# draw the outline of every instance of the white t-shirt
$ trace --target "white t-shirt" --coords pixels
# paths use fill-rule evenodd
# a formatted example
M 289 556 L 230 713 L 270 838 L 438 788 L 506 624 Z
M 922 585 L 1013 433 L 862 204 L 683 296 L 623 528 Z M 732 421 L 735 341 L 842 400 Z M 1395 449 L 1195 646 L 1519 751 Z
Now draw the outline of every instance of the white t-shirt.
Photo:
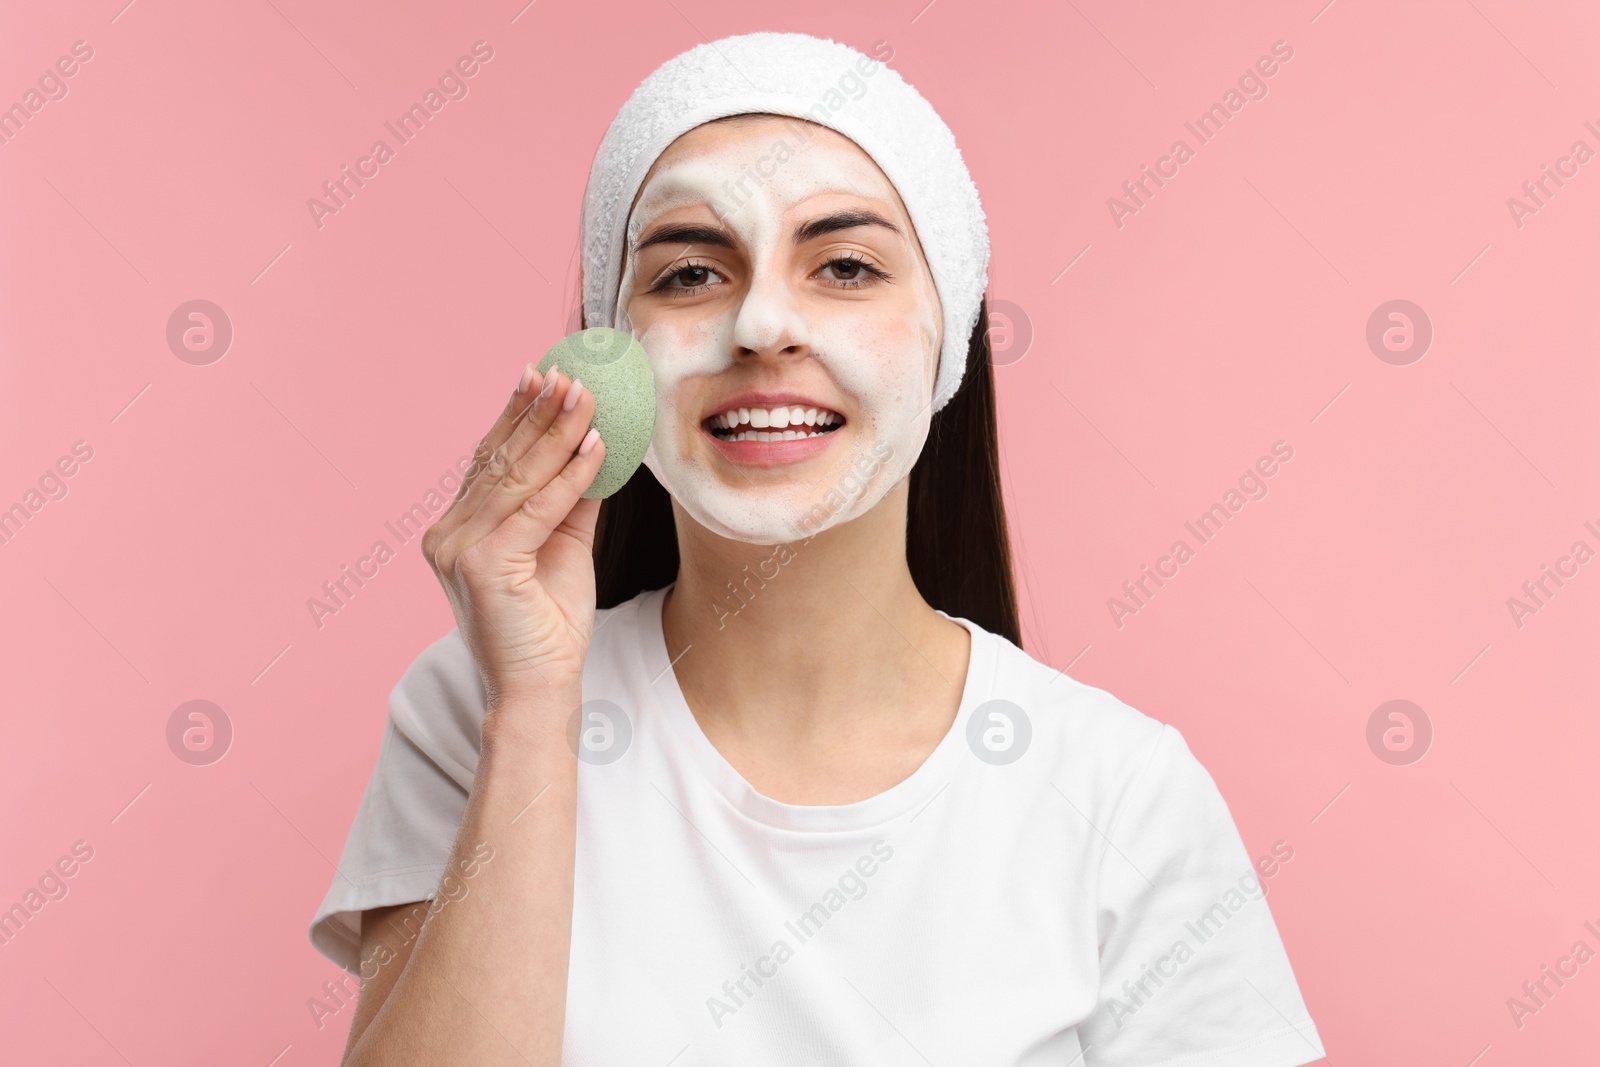
M 1106 1067 L 1294 1067 L 1324 1056 L 1254 870 L 1223 798 L 1178 732 L 1047 666 L 968 620 L 972 656 L 956 722 L 920 768 L 889 790 L 851 805 L 795 806 L 759 795 L 705 738 L 678 687 L 661 630 L 662 589 L 599 613 L 584 675 L 585 722 L 580 763 L 574 910 L 563 1064 L 759 1065 L 1040 1065 Z M 480 676 L 457 630 L 420 653 L 392 691 L 382 749 L 331 887 L 309 930 L 315 948 L 355 973 L 362 909 L 435 898 L 463 814 L 478 757 L 484 697 Z M 443 901 L 471 889 L 455 872 Z

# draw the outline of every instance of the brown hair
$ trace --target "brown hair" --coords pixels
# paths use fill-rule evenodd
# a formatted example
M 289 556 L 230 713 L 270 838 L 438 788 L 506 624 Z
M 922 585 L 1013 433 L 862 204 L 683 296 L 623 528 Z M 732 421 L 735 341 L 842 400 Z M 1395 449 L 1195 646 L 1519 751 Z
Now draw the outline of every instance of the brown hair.
M 965 618 L 1021 647 L 1021 636 L 1006 519 L 1000 485 L 994 378 L 985 298 L 972 333 L 962 383 L 948 403 L 933 415 L 927 440 L 910 476 L 906 552 L 908 565 L 917 589 L 929 604 L 951 616 Z M 611 608 L 645 591 L 662 588 L 676 580 L 679 563 L 674 517 L 669 496 L 647 467 L 642 466 L 622 489 L 603 502 L 598 520 L 594 553 L 598 608 Z

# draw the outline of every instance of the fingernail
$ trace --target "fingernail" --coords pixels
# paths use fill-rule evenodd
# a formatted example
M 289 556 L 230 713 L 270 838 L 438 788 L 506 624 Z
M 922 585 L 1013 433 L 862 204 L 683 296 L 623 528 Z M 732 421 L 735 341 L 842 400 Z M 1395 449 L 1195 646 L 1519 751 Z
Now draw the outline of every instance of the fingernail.
M 571 383 L 562 404 L 562 410 L 568 412 L 572 411 L 576 405 L 583 389 L 581 380 L 574 379 Z
M 601 439 L 597 429 L 591 427 L 585 436 L 576 453 L 581 456 L 587 456 L 593 449 L 596 443 Z
M 555 387 L 558 374 L 558 368 L 552 367 L 549 373 L 545 377 L 539 395 L 542 399 L 550 396 Z
M 534 366 L 530 361 L 525 367 L 519 380 L 516 390 L 518 395 L 522 395 L 526 394 L 536 373 Z

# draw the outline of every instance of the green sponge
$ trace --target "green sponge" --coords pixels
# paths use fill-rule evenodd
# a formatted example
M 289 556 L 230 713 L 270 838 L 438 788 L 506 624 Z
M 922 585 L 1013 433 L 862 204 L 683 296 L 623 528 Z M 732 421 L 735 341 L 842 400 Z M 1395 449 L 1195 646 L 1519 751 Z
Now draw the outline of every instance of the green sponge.
M 593 327 L 570 334 L 551 347 L 535 368 L 543 375 L 556 366 L 570 378 L 579 379 L 595 398 L 595 412 L 592 423 L 606 446 L 605 458 L 590 488 L 581 495 L 588 499 L 605 499 L 623 487 L 643 461 L 653 434 L 657 399 L 652 371 L 643 346 L 628 333 L 604 327 Z

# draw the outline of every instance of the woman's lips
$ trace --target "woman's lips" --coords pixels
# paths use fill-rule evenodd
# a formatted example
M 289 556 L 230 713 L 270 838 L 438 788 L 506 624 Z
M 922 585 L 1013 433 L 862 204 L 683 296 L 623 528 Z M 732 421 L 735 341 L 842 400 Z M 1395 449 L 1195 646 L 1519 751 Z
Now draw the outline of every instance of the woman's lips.
M 831 438 L 839 434 L 838 430 L 790 440 L 727 440 L 717 437 L 702 423 L 701 432 L 719 454 L 730 462 L 743 466 L 766 467 L 796 462 L 814 457 L 829 447 Z
M 827 439 L 840 431 L 845 423 L 843 415 L 798 392 L 748 391 L 726 401 L 718 411 L 700 422 L 700 431 L 713 441 L 719 454 L 734 464 L 761 467 L 781 465 L 811 458 L 829 447 Z

